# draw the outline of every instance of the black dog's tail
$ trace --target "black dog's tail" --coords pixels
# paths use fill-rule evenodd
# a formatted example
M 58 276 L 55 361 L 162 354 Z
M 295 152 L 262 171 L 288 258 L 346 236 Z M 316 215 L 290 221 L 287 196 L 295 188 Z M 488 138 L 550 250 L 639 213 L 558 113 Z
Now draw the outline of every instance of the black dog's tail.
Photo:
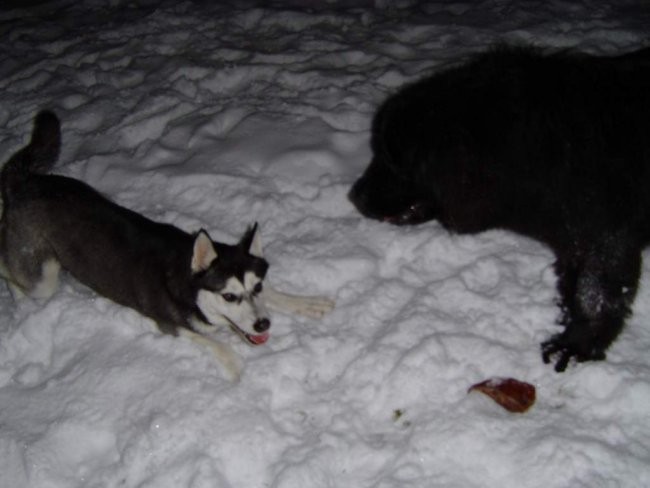
M 0 182 L 3 198 L 5 202 L 14 190 L 24 183 L 30 174 L 39 173 L 47 173 L 52 169 L 59 156 L 61 144 L 60 122 L 56 115 L 49 111 L 42 111 L 37 114 L 34 122 L 34 126 L 29 144 L 14 154 L 2 168 L 0 175 Z

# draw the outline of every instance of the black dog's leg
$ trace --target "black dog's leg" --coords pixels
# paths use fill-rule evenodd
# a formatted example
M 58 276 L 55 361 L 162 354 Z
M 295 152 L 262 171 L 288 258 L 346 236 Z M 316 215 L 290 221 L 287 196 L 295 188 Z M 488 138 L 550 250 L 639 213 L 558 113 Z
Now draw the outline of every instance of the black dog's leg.
M 576 262 L 570 258 L 575 256 L 564 256 L 555 263 L 555 269 L 558 280 L 557 285 L 559 296 L 558 304 L 561 314 L 558 323 L 566 326 L 569 322 L 575 306 L 575 301 L 578 271 L 578 266 Z
M 560 293 L 565 330 L 542 344 L 543 359 L 545 363 L 555 360 L 555 370 L 559 372 L 564 371 L 572 358 L 581 361 L 605 359 L 605 351 L 619 334 L 629 313 L 637 289 L 641 265 L 641 248 L 632 246 L 624 237 L 611 237 L 599 245 L 590 247 L 586 252 L 578 247 L 559 259 L 557 264 L 558 278 L 558 289 Z

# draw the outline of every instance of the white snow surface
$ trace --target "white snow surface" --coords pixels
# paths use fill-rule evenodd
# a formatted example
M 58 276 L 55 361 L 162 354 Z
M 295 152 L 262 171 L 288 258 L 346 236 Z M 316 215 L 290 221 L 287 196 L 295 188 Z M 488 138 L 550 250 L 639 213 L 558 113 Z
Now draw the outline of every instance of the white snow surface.
M 15 302 L 4 285 L 0 289 L 0 487 L 307 488 L 650 487 L 650 268 L 646 265 L 632 318 L 604 362 L 574 365 L 561 375 L 541 361 L 539 343 L 558 331 L 553 254 L 537 242 L 499 230 L 471 236 L 450 235 L 436 222 L 404 229 L 362 218 L 346 199 L 347 190 L 369 161 L 369 124 L 379 103 L 402 85 L 496 41 L 520 42 L 606 54 L 628 51 L 648 44 L 650 9 L 646 1 L 589 2 L 518 0 L 431 2 L 380 0 L 373 2 L 246 1 L 4 0 L 0 9 L 0 156 L 5 160 L 28 140 L 36 111 L 52 108 L 62 120 L 63 148 L 57 171 L 86 181 L 122 205 L 192 232 L 205 227 L 216 240 L 235 243 L 250 223 L 259 222 L 270 269 L 269 281 L 284 291 L 327 295 L 337 300 L 336 310 L 320 321 L 275 314 L 269 343 L 251 348 L 226 329 L 219 336 L 236 350 L 245 365 L 240 382 L 233 383 L 209 351 L 190 341 L 160 334 L 151 320 L 100 297 L 65 275 L 59 290 L 47 303 Z M 470 385 L 493 377 L 512 377 L 535 384 L 538 401 L 524 414 L 509 413 L 480 393 L 466 393 Z

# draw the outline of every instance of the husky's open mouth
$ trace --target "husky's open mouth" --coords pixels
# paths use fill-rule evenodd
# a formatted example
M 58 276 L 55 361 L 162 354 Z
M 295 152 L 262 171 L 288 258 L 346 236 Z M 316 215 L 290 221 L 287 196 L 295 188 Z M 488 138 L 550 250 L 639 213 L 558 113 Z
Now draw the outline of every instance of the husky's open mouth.
M 250 334 L 244 331 L 239 327 L 231 321 L 230 322 L 231 328 L 236 332 L 244 339 L 248 342 L 253 345 L 260 345 L 266 343 L 270 337 L 270 333 L 267 331 L 260 334 Z
M 256 335 L 252 335 L 245 333 L 243 333 L 244 336 L 246 340 L 248 340 L 250 344 L 256 345 L 260 345 L 265 343 L 269 339 L 270 335 L 268 332 L 264 332 L 266 333 Z

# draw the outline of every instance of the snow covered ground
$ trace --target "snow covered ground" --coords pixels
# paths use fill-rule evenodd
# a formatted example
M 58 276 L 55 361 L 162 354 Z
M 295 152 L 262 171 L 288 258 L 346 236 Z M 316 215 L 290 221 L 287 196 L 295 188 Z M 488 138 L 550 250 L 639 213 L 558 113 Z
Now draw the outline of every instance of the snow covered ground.
M 489 0 L 476 2 L 350 1 L 41 1 L 5 0 L 0 8 L 0 151 L 2 160 L 27 141 L 35 112 L 48 106 L 62 118 L 64 143 L 59 171 L 86 181 L 119 202 L 148 216 L 193 231 L 204 226 L 216 240 L 235 242 L 251 222 L 260 222 L 273 285 L 286 291 L 330 295 L 338 307 L 321 322 L 276 314 L 268 344 L 250 348 L 227 330 L 221 335 L 242 357 L 246 367 L 239 383 L 232 383 L 208 351 L 193 343 L 159 334 L 150 320 L 99 297 L 68 278 L 48 303 L 14 302 L 3 284 L 0 288 L 0 487 L 349 488 L 650 487 L 650 265 L 646 265 L 632 319 L 604 362 L 578 365 L 559 375 L 541 361 L 539 343 L 556 331 L 555 281 L 550 251 L 533 241 L 499 231 L 475 236 L 451 236 L 435 223 L 406 229 L 362 219 L 346 199 L 348 188 L 369 161 L 368 128 L 376 105 L 395 89 L 445 63 L 500 39 L 603 53 L 623 52 L 648 43 L 650 9 L 645 1 L 594 2 Z M 510 414 L 479 393 L 466 394 L 472 384 L 494 376 L 514 377 L 537 386 L 537 403 L 525 414 Z

